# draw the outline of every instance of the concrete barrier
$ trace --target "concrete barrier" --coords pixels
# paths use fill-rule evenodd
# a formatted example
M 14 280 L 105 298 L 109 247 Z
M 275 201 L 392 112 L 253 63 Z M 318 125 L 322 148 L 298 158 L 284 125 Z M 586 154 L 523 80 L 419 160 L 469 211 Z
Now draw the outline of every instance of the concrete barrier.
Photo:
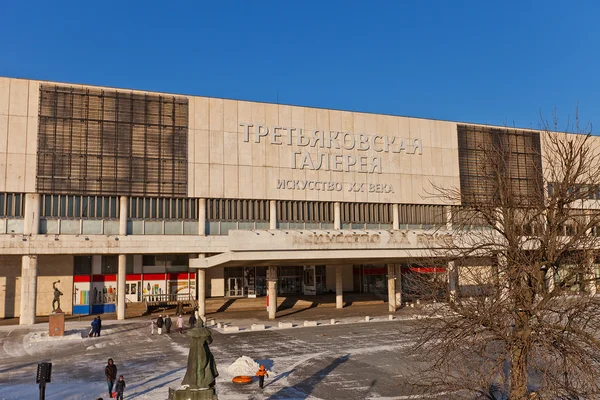
M 331 325 L 333 325 L 337 322 L 336 321 L 335 319 L 331 319 L 330 322 Z
M 224 331 L 227 332 L 237 332 L 239 331 L 239 327 L 237 326 L 226 326 L 225 328 L 224 326 Z
M 317 326 L 317 322 L 315 321 L 304 321 L 304 325 L 305 327 L 310 326 Z
M 279 322 L 278 325 L 279 328 L 292 328 L 293 326 L 294 325 L 290 322 Z
M 393 320 L 394 318 L 394 316 L 393 315 L 389 315 L 388 318 L 389 320 Z
M 368 316 L 366 316 L 365 319 L 366 322 L 368 322 L 372 319 Z
M 265 330 L 265 325 L 263 324 L 252 324 L 251 326 L 251 330 L 255 331 L 258 330 Z
M 217 323 L 217 327 L 218 329 L 222 329 L 223 328 L 223 324 L 221 323 Z
M 213 326 L 217 323 L 216 322 L 214 319 L 210 319 L 209 321 L 208 319 L 207 326 Z

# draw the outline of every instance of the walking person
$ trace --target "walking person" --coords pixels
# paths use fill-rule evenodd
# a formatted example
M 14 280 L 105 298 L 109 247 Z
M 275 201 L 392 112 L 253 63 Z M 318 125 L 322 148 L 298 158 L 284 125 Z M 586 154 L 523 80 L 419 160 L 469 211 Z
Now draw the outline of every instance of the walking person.
M 176 322 L 179 333 L 182 334 L 183 326 L 184 324 L 182 315 L 179 315 Z
M 154 335 L 156 327 L 156 322 L 153 320 L 151 320 L 151 335 Z
M 123 393 L 126 386 L 126 384 L 123 375 L 121 375 L 115 386 L 116 395 L 116 399 L 119 400 L 123 400 Z
M 193 329 L 197 321 L 196 316 L 195 318 L 195 313 L 193 312 L 190 317 L 188 323 L 189 321 L 190 328 Z
M 262 390 L 264 385 L 264 379 L 266 375 L 268 378 L 268 373 L 265 368 L 264 365 L 260 365 L 259 369 L 256 373 L 256 375 L 259 379 L 259 386 Z
M 97 316 L 97 327 L 96 336 L 99 337 L 101 333 L 102 325 L 101 317 L 99 316 Z
M 117 368 L 112 358 L 110 358 L 109 357 L 107 366 L 105 368 L 105 373 L 108 386 L 109 399 L 110 397 L 111 399 L 114 384 L 117 378 Z
M 91 323 L 91 328 L 88 336 L 91 337 L 95 337 L 95 335 L 98 329 L 98 319 L 96 316 L 93 321 Z
M 164 320 L 164 324 L 166 329 L 166 333 L 169 334 L 170 334 L 170 330 L 172 325 L 172 321 L 169 315 L 167 315 Z
M 160 335 L 162 334 L 162 330 L 164 323 L 164 319 L 163 321 L 162 315 L 159 315 L 159 316 L 156 323 L 158 329 L 158 335 Z

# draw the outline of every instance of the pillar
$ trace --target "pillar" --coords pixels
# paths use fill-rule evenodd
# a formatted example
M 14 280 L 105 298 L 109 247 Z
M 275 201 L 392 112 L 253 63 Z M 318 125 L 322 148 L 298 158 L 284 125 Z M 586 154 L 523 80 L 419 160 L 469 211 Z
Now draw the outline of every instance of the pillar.
M 395 271 L 394 264 L 387 264 L 388 286 L 388 306 L 390 312 L 395 312 L 397 308 L 396 305 L 396 294 Z
M 20 317 L 19 325 L 35 325 L 37 293 L 37 279 L 38 273 L 37 256 L 33 255 L 26 255 L 22 257 L 21 286 Z
M 270 207 L 269 222 L 270 222 L 269 229 L 273 230 L 277 229 L 277 214 L 276 201 L 271 199 L 270 203 Z
M 399 206 L 398 204 L 394 204 L 392 205 L 393 215 L 393 230 L 399 230 Z
M 37 235 L 39 231 L 40 212 L 41 198 L 40 194 L 34 193 L 29 193 L 25 195 L 24 223 L 24 235 Z
M 37 284 L 38 268 L 36 255 L 22 255 L 21 282 L 20 318 L 19 325 L 35 325 L 37 294 Z M 24 235 L 37 235 L 39 231 L 40 212 L 41 196 L 36 193 L 30 193 L 25 195 L 24 223 Z
M 273 266 L 269 266 L 267 272 L 267 279 L 268 289 L 267 293 L 268 297 L 268 315 L 270 320 L 274 320 L 276 316 L 277 304 L 277 267 Z
M 206 302 L 205 304 L 206 296 L 206 270 L 203 268 L 197 268 L 197 279 L 198 297 L 197 301 L 198 305 L 198 313 L 200 318 L 205 318 L 206 314 Z M 199 254 L 197 258 L 205 258 L 205 254 Z
M 585 255 L 587 256 L 587 261 L 586 265 L 588 266 L 588 270 L 584 280 L 587 283 L 584 289 L 590 296 L 595 296 L 597 292 L 596 280 L 595 265 L 595 258 L 593 253 L 589 252 Z
M 450 206 L 446 206 L 446 210 L 445 214 L 446 218 L 446 230 L 452 230 L 452 207 Z
M 128 208 L 128 197 L 126 196 L 120 196 L 119 220 L 119 235 L 126 235 L 127 233 Z
M 117 320 L 125 320 L 126 302 L 125 298 L 126 276 L 126 268 L 127 258 L 125 254 L 119 254 L 118 259 L 117 289 Z M 127 235 L 128 204 L 128 196 L 120 196 L 119 221 L 119 235 Z
M 201 237 L 206 235 L 206 199 L 202 198 L 199 199 L 198 212 L 198 233 Z
M 395 278 L 396 292 L 395 294 L 396 298 L 396 307 L 397 309 L 401 307 L 402 305 L 402 269 L 401 265 L 397 264 L 395 267 L 396 271 L 396 280 Z
M 340 230 L 341 228 L 341 209 L 340 202 L 334 202 L 334 229 L 336 230 Z
M 117 320 L 125 320 L 125 311 L 126 307 L 125 300 L 126 273 L 126 255 L 120 254 L 118 257 L 118 263 L 117 286 Z
M 448 264 L 448 273 L 449 295 L 449 301 L 453 304 L 457 298 L 458 280 L 458 276 L 456 266 L 454 261 L 450 261 Z
M 342 309 L 343 307 L 343 285 L 342 266 L 337 264 L 336 269 L 336 308 L 338 309 Z

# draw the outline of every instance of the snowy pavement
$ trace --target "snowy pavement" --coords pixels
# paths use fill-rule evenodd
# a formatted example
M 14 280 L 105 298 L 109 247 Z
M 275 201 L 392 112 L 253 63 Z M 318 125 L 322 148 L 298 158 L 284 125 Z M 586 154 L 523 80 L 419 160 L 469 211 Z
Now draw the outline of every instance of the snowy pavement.
M 413 341 L 410 317 L 391 321 L 386 316 L 378 316 L 368 323 L 358 317 L 343 319 L 332 326 L 325 320 L 319 326 L 284 329 L 269 328 L 261 331 L 252 331 L 248 328 L 257 321 L 251 319 L 234 321 L 243 328 L 243 332 L 222 334 L 218 329 L 213 330 L 214 341 L 211 347 L 220 374 L 216 386 L 219 399 L 305 399 L 350 400 L 357 399 L 418 399 L 410 395 L 410 388 L 402 387 L 398 382 L 398 377 L 411 366 L 405 354 L 407 348 Z M 53 338 L 47 336 L 47 324 L 38 324 L 33 327 L 0 326 L 0 399 L 38 399 L 38 388 L 34 381 L 37 364 L 44 361 L 53 363 L 52 382 L 47 385 L 46 399 L 88 399 L 107 398 L 104 368 L 109 357 L 114 358 L 119 374 L 123 374 L 127 383 L 125 399 L 167 399 L 168 387 L 178 388 L 184 375 L 189 345 L 187 337 L 176 333 L 168 335 L 151 335 L 149 322 L 148 318 L 135 321 L 103 321 L 102 337 L 86 338 L 89 322 L 68 322 L 65 337 Z M 264 390 L 260 390 L 256 381 L 249 385 L 236 385 L 230 380 L 246 367 L 250 369 L 261 363 L 270 371 Z

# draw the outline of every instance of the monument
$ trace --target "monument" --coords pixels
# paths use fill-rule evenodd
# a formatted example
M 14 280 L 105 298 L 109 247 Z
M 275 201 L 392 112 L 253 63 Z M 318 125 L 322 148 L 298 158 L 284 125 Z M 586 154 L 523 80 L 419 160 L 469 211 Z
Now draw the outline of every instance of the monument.
M 65 324 L 65 316 L 60 307 L 60 298 L 63 294 L 56 286 L 57 283 L 60 283 L 60 280 L 53 282 L 54 296 L 52 303 L 52 308 L 53 310 L 49 317 L 49 336 L 64 336 Z M 57 304 L 57 307 L 54 305 Z
M 202 320 L 200 318 L 196 327 L 187 331 L 187 334 L 190 338 L 190 348 L 187 365 L 187 370 L 183 380 L 181 388 L 174 390 L 170 389 L 170 400 L 212 400 L 217 399 L 215 388 L 215 381 L 218 374 L 215 361 L 209 347 L 213 340 L 209 329 L 204 327 Z

